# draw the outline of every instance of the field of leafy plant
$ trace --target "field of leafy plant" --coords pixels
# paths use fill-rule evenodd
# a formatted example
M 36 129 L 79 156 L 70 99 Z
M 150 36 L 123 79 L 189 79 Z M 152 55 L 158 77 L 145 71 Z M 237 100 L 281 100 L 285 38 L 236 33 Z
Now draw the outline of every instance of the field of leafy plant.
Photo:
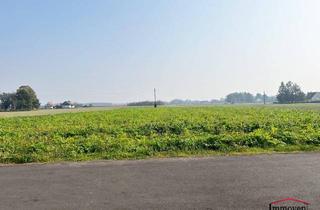
M 315 111 L 284 108 L 280 107 L 220 106 L 215 107 L 162 107 L 157 109 L 149 108 L 133 108 L 77 113 L 67 113 L 55 115 L 24 117 L 0 118 L 0 162 L 9 163 L 44 162 L 62 160 L 116 159 L 152 157 L 156 156 L 201 155 L 206 154 L 257 151 L 296 151 L 317 150 L 320 143 L 320 113 Z

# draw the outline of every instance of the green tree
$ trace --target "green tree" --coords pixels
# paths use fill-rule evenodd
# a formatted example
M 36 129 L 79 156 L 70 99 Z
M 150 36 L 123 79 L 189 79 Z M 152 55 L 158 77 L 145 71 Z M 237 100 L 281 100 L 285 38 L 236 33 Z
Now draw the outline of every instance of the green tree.
M 282 81 L 278 91 L 277 98 L 278 102 L 281 103 L 294 103 L 301 102 L 305 101 L 305 93 L 301 90 L 300 86 L 290 81 L 285 84 Z
M 278 92 L 277 97 L 277 99 L 279 103 L 288 103 L 289 99 L 289 93 L 287 88 L 285 84 L 283 83 L 285 82 L 281 82 Z
M 254 103 L 255 99 L 253 95 L 249 93 L 245 92 L 237 92 L 229 94 L 226 97 L 226 102 L 233 103 L 231 104 L 238 103 Z
M 40 105 L 39 101 L 34 90 L 29 86 L 22 86 L 20 87 L 19 87 L 16 93 L 16 109 L 19 110 L 29 110 L 38 109 Z
M 306 95 L 305 94 L 297 84 L 293 84 L 291 89 L 292 99 L 293 102 L 301 102 L 305 101 L 306 97 Z
M 16 94 L 14 93 L 3 93 L 1 94 L 0 95 L 0 109 L 4 111 L 8 111 L 15 110 L 16 106 Z
M 255 101 L 258 102 L 259 102 L 263 101 L 264 97 L 261 93 L 257 93 L 255 97 Z

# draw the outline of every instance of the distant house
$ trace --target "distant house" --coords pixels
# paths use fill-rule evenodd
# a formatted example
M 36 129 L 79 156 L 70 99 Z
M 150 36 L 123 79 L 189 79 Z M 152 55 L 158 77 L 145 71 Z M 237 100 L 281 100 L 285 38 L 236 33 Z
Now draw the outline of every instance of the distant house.
M 74 102 L 73 104 L 71 101 L 66 101 L 61 104 L 61 108 L 66 109 L 71 109 L 75 108 Z
M 309 92 L 307 95 L 307 101 L 310 102 L 320 102 L 320 92 Z
M 54 109 L 54 106 L 52 102 L 48 102 L 44 107 L 46 109 Z

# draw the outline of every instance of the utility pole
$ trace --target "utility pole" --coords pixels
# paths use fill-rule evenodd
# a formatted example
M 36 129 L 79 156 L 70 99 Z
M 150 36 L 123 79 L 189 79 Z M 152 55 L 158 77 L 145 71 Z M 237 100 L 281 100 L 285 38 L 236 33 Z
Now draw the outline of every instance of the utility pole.
M 266 95 L 264 90 L 263 99 L 265 105 L 266 103 Z
M 156 93 L 156 89 L 154 87 L 154 108 L 157 108 L 157 102 Z

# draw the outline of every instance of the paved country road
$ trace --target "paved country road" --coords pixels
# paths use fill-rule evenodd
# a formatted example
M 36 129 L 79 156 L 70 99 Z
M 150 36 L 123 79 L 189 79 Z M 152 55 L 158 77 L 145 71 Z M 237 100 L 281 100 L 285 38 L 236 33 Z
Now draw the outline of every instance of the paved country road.
M 288 197 L 295 197 L 312 203 L 309 209 L 320 209 L 320 154 L 316 153 L 306 154 L 288 154 L 245 156 L 222 156 L 206 158 L 168 159 L 159 159 L 131 161 L 102 161 L 75 163 L 39 164 L 4 166 L 0 167 L 0 209 L 268 209 L 268 204 L 273 201 Z

